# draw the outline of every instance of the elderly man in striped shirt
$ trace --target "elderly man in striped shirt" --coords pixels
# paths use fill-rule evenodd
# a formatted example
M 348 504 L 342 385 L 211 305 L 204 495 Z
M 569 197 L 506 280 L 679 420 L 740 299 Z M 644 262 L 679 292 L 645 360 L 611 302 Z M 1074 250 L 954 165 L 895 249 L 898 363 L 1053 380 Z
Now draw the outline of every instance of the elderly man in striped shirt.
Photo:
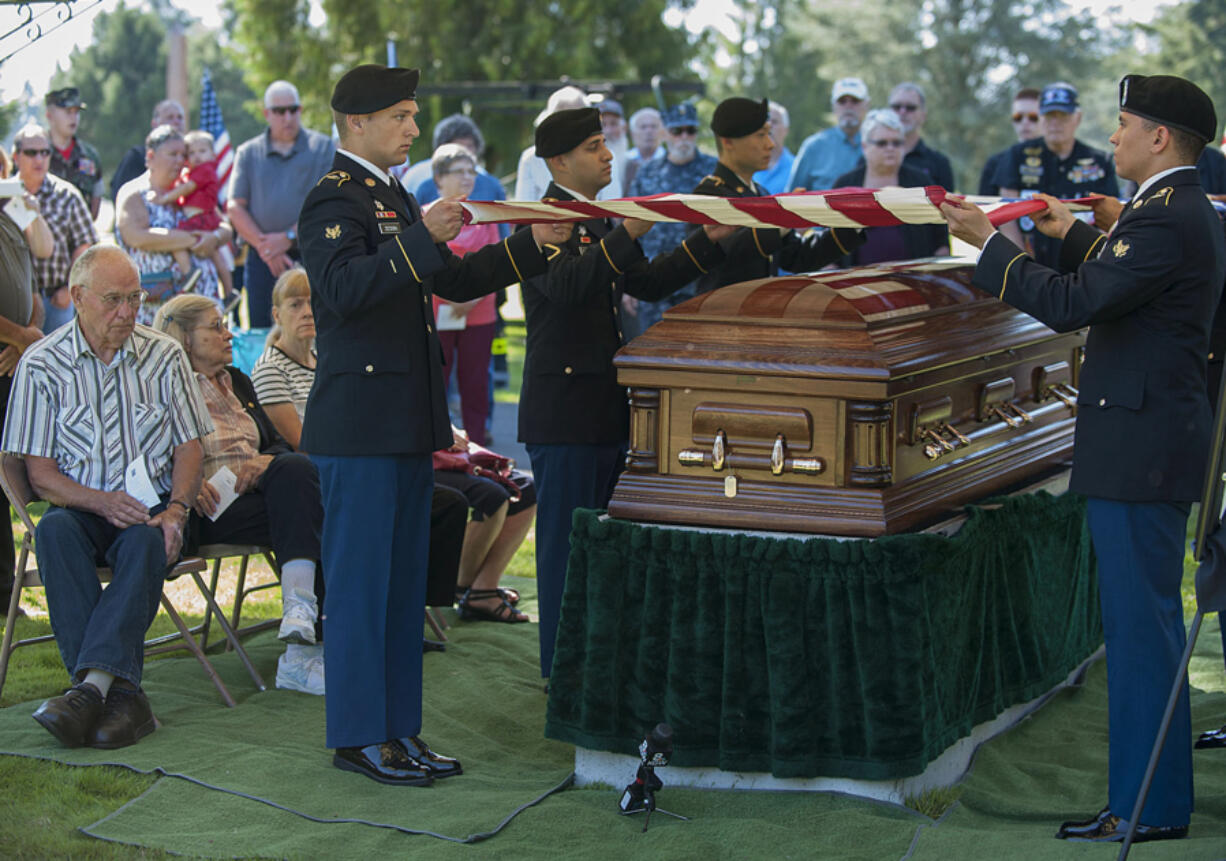
M 213 429 L 181 346 L 168 337 L 134 322 L 144 296 L 135 265 L 122 249 L 93 245 L 76 260 L 67 279 L 78 319 L 38 342 L 23 355 L 13 383 L 2 443 L 3 451 L 24 456 L 32 489 L 52 505 L 37 524 L 36 549 L 53 631 L 74 685 L 63 695 L 45 701 L 33 718 L 65 745 L 112 749 L 132 744 L 156 728 L 150 705 L 141 688 L 144 636 L 157 611 L 165 572 L 181 552 L 184 526 L 201 482 L 202 437 Z M 99 564 L 112 568 L 113 580 L 102 590 L 95 569 Z

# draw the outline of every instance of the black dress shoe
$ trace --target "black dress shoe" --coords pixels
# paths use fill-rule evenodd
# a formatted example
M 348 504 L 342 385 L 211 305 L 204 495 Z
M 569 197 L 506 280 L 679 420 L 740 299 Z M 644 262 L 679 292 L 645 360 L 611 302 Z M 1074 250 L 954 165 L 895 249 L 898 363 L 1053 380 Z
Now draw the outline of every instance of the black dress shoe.
M 81 747 L 103 713 L 104 701 L 99 691 L 91 684 L 81 682 L 68 689 L 64 694 L 47 700 L 33 713 L 33 718 L 67 747 Z
M 157 725 L 148 699 L 142 690 L 112 685 L 108 693 L 102 714 L 92 732 L 85 738 L 88 746 L 100 749 L 114 749 L 130 746 L 154 731 Z
M 1055 836 L 1059 839 L 1092 842 L 1124 842 L 1129 826 L 1116 815 L 1112 814 L 1108 808 L 1104 808 L 1093 818 L 1082 821 L 1072 821 L 1063 823 Z M 1172 839 L 1181 839 L 1187 836 L 1188 826 L 1149 826 L 1141 824 L 1137 827 L 1133 843 Z
M 1220 729 L 1207 731 L 1200 735 L 1194 745 L 1196 749 L 1226 748 L 1226 725 L 1223 725 Z
M 462 774 L 462 768 L 460 763 L 457 759 L 437 754 L 430 749 L 427 744 L 417 736 L 400 738 L 397 741 L 404 749 L 408 757 L 417 763 L 435 779 L 441 779 Z
M 423 766 L 408 757 L 400 743 L 394 741 L 360 747 L 336 748 L 333 763 L 335 767 L 364 775 L 378 782 L 392 785 L 429 786 L 434 780 Z

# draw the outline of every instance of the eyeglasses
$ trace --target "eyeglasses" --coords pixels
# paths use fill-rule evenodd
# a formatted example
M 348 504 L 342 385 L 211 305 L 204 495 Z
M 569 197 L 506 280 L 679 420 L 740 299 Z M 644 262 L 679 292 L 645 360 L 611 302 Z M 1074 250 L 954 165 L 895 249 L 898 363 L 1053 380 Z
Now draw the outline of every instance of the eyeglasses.
M 1025 120 L 1034 123 L 1039 121 L 1039 115 L 1033 112 L 1025 113 L 1017 112 L 1012 115 L 1011 119 L 1013 123 L 1019 123 Z
M 228 331 L 228 326 L 225 321 L 225 320 L 219 317 L 219 318 L 210 323 L 204 324 L 193 328 L 202 329 L 210 330 L 218 334 Z
M 922 107 L 918 104 L 910 103 L 893 103 L 888 106 L 897 113 L 919 111 Z
M 142 290 L 137 292 L 125 294 L 110 293 L 97 296 L 105 308 L 109 311 L 114 311 L 124 304 L 133 310 L 138 310 L 142 305 L 149 295 L 146 291 Z
M 883 148 L 899 148 L 903 147 L 904 143 L 901 139 L 887 139 L 885 140 L 870 140 L 866 142 L 874 147 Z
M 476 170 L 472 168 L 454 168 L 443 172 L 447 175 L 460 176 L 471 176 L 475 177 L 477 174 Z
M 278 116 L 283 116 L 287 114 L 296 114 L 301 110 L 301 106 L 297 104 L 284 106 L 274 106 L 269 109 Z
M 39 157 L 49 157 L 51 154 L 51 148 L 31 149 L 24 148 L 18 151 L 29 158 Z
M 670 132 L 675 135 L 697 135 L 698 131 L 697 126 L 683 126 L 679 127 L 674 127 L 669 129 Z

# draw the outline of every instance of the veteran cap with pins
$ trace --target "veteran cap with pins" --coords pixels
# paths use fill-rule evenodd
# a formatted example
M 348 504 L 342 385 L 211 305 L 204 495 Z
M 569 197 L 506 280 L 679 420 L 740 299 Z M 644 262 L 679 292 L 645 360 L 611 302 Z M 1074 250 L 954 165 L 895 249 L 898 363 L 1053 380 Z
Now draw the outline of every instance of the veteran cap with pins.
M 767 123 L 769 115 L 768 99 L 757 101 L 742 97 L 733 97 L 724 100 L 715 109 L 710 126 L 712 130 L 717 136 L 735 139 L 745 137 L 758 131 Z
M 418 69 L 385 66 L 378 64 L 364 64 L 351 69 L 343 75 L 334 88 L 330 104 L 333 109 L 341 113 L 353 115 L 374 113 L 392 106 L 403 100 L 415 100 L 420 73 Z
M 569 152 L 577 147 L 593 135 L 602 133 L 600 112 L 596 107 L 559 110 L 549 115 L 537 126 L 535 134 L 536 154 L 543 159 Z
M 1166 126 L 1179 129 L 1207 141 L 1215 139 L 1217 126 L 1216 114 L 1212 100 L 1203 90 L 1189 80 L 1177 76 L 1163 75 L 1127 75 L 1120 81 L 1120 110 Z
M 57 106 L 63 108 L 77 108 L 84 109 L 88 106 L 81 100 L 79 89 L 75 87 L 67 87 L 51 91 L 46 94 L 45 100 L 45 104 L 49 106 Z

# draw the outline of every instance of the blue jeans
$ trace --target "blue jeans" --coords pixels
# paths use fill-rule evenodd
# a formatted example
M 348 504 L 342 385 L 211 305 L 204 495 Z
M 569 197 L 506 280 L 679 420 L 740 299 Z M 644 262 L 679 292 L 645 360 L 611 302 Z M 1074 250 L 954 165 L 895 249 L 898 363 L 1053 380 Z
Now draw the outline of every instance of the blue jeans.
M 49 334 L 64 324 L 74 319 L 75 315 L 75 307 L 70 304 L 66 309 L 60 309 L 52 304 L 48 296 L 44 296 L 45 321 L 42 331 Z
M 90 512 L 52 506 L 42 517 L 35 532 L 37 562 L 46 593 L 51 624 L 64 664 L 76 681 L 89 669 L 100 669 L 139 686 L 142 676 L 145 634 L 158 611 L 167 566 L 163 535 L 160 529 L 140 524 L 121 529 Z M 114 576 L 104 590 L 97 574 L 97 566 L 111 567 Z

